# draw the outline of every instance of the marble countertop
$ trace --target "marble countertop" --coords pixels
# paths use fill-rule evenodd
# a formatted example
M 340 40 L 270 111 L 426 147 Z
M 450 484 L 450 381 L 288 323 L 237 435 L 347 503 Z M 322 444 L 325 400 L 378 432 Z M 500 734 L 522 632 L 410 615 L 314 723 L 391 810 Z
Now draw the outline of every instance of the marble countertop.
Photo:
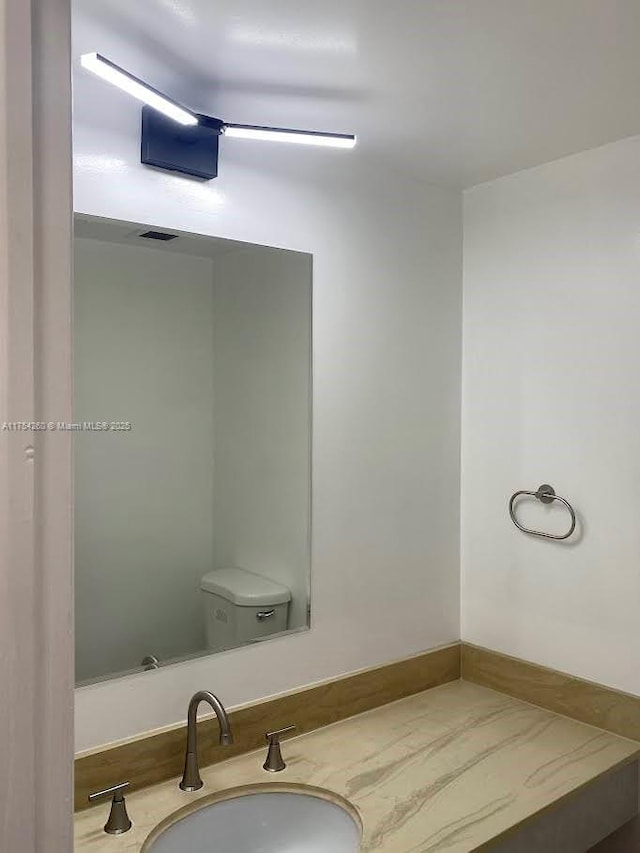
M 455 681 L 282 743 L 287 769 L 279 774 L 268 774 L 260 768 L 267 750 L 250 753 L 201 770 L 205 786 L 197 793 L 181 792 L 175 779 L 129 795 L 126 802 L 134 827 L 126 835 L 111 837 L 101 830 L 108 814 L 108 803 L 77 814 L 75 821 L 75 853 L 138 853 L 149 832 L 170 813 L 199 798 L 232 787 L 262 783 L 300 783 L 327 789 L 348 799 L 360 813 L 364 828 L 362 850 L 380 853 L 406 853 L 413 850 L 461 853 L 476 850 L 609 770 L 638 757 L 640 745 L 470 683 Z M 200 743 L 201 755 L 208 745 Z

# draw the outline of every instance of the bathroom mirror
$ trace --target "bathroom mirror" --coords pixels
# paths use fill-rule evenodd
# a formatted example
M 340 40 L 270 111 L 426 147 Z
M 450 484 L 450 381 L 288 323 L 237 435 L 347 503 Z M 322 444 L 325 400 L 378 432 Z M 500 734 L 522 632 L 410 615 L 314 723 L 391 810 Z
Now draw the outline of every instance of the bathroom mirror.
M 75 215 L 74 356 L 74 423 L 58 426 L 75 430 L 75 485 L 76 683 L 81 684 L 151 668 L 308 628 L 310 608 L 311 255 L 126 222 Z

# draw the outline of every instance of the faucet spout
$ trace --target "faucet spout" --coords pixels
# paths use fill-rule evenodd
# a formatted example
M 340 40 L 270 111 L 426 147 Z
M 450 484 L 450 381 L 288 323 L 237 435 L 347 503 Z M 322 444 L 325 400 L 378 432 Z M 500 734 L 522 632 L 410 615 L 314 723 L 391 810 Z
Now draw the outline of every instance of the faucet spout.
M 200 703 L 204 701 L 210 705 L 217 717 L 220 729 L 219 744 L 224 745 L 231 745 L 233 741 L 230 723 L 226 710 L 220 700 L 212 693 L 208 691 L 199 691 L 191 698 L 188 709 L 187 726 L 187 743 L 183 776 L 179 786 L 183 791 L 197 791 L 204 785 L 199 773 L 199 768 L 197 752 L 197 713 Z

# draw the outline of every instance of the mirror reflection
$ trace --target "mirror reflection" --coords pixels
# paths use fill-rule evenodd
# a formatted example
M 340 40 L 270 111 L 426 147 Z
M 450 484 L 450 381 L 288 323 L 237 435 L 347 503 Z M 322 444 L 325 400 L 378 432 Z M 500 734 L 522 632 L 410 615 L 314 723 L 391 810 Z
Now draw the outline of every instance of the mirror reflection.
M 159 666 L 195 655 L 208 654 L 308 627 L 310 606 L 311 255 L 82 215 L 75 216 L 74 360 L 76 641 L 76 677 L 79 684 Z

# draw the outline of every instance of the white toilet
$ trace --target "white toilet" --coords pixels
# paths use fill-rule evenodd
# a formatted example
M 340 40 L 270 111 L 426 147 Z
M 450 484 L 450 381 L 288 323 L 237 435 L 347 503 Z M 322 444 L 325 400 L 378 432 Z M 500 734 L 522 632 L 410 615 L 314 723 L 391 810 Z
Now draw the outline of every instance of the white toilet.
M 231 648 L 286 630 L 291 592 L 287 587 L 258 574 L 237 568 L 225 568 L 211 571 L 201 578 L 201 589 L 204 600 L 207 649 L 214 651 Z

